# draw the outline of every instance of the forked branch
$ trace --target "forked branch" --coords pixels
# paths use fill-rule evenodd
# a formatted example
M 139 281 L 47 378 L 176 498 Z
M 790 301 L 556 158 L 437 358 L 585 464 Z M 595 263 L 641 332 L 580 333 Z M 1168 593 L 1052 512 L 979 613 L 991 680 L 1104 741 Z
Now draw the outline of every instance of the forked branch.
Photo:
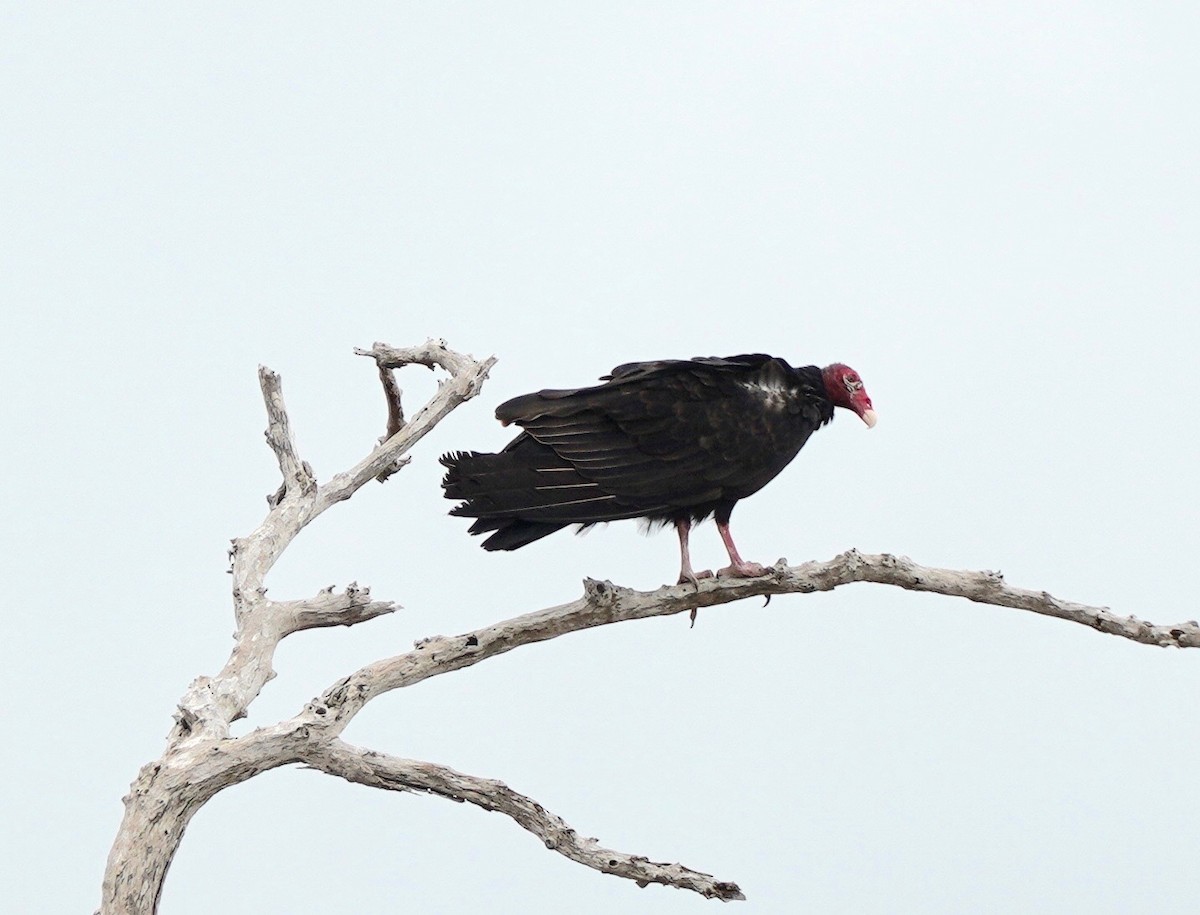
M 402 351 L 384 347 L 388 372 L 409 363 L 443 367 L 451 374 L 411 423 L 389 420 L 400 427 L 352 468 L 319 486 L 312 470 L 300 456 L 284 402 L 279 375 L 262 366 L 258 373 L 268 419 L 266 437 L 280 468 L 282 485 L 268 500 L 269 512 L 255 531 L 232 542 L 230 557 L 236 629 L 233 648 L 221 672 L 194 680 L 180 701 L 162 758 L 142 768 L 125 801 L 125 816 L 109 856 L 103 885 L 102 912 L 154 912 L 165 875 L 190 816 L 217 791 L 267 769 L 297 760 L 296 747 L 305 741 L 295 731 L 268 745 L 256 735 L 231 739 L 229 725 L 240 718 L 273 675 L 272 661 L 280 640 L 297 631 L 326 626 L 356 624 L 395 610 L 394 602 L 372 600 L 368 589 L 353 584 L 337 594 L 332 587 L 307 600 L 277 601 L 267 598 L 266 575 L 299 532 L 332 505 L 351 497 L 365 483 L 385 470 L 393 472 L 407 461 L 406 453 L 440 418 L 477 393 L 495 359 L 479 360 L 450 350 L 443 341 L 434 341 Z

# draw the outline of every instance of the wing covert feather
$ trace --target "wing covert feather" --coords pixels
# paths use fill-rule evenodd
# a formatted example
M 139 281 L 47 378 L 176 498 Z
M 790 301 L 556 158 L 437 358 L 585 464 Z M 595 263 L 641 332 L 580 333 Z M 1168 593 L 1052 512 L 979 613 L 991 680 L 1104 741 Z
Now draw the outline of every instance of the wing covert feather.
M 599 483 L 603 491 L 627 500 L 684 505 L 730 497 L 740 498 L 762 486 L 791 459 L 814 429 L 825 421 L 819 408 L 805 409 L 802 372 L 768 356 L 756 354 L 740 357 L 636 363 L 615 367 L 606 384 L 571 390 L 547 390 L 511 399 L 496 410 L 499 419 L 520 424 L 526 432 L 572 465 L 583 478 Z

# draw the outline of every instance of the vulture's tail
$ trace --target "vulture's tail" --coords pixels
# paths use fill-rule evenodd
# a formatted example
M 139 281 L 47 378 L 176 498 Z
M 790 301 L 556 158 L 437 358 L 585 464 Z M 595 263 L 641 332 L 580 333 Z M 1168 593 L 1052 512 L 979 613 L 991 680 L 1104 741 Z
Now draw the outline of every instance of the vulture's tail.
M 586 482 L 550 450 L 525 437 L 521 437 L 500 453 L 456 452 L 443 455 L 439 461 L 447 468 L 442 482 L 445 498 L 463 500 L 449 514 L 477 519 L 468 531 L 472 534 L 494 532 L 481 545 L 487 550 L 514 550 L 581 520 L 567 503 L 576 501 Z

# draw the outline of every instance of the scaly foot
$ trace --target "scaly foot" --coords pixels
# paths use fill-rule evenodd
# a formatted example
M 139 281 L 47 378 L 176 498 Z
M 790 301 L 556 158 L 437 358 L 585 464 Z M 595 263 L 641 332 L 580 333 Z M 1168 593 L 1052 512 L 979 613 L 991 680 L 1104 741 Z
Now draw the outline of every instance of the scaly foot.
M 762 576 L 769 573 L 770 569 L 758 563 L 752 562 L 739 561 L 721 569 L 716 573 L 719 578 L 750 578 Z

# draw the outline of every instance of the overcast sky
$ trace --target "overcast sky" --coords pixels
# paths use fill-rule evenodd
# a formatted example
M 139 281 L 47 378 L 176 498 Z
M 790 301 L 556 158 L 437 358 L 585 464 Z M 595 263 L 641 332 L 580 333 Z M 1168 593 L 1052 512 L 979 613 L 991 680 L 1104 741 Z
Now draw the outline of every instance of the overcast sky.
M 784 475 L 736 510 L 732 527 L 748 560 L 828 558 L 846 548 L 902 553 L 930 566 L 1001 569 L 1010 582 L 1164 623 L 1196 618 L 1200 316 L 1200 7 L 1141 3 L 689 3 L 0 4 L 0 259 L 5 585 L 2 885 L 10 912 L 92 912 L 124 795 L 139 766 L 159 755 L 175 704 L 191 680 L 223 665 L 233 624 L 224 550 L 258 523 L 278 482 L 254 371 L 261 362 L 281 373 L 301 451 L 323 479 L 361 458 L 384 426 L 375 370 L 352 347 L 444 337 L 459 350 L 500 358 L 483 393 L 422 441 L 405 471 L 331 511 L 294 544 L 267 582 L 279 599 L 357 580 L 405 610 L 349 630 L 307 632 L 288 640 L 245 729 L 289 716 L 340 677 L 425 635 L 454 633 L 579 596 L 586 575 L 644 589 L 674 580 L 679 556 L 670 531 L 645 538 L 631 522 L 551 538 L 514 553 L 485 554 L 439 496 L 439 452 L 504 445 L 494 405 L 528 389 L 585 384 L 625 360 L 767 351 L 799 364 L 846 361 L 861 372 L 881 417 L 873 431 L 846 414 L 815 436 Z M 504 780 L 610 846 L 737 880 L 749 897 L 738 912 L 1195 912 L 1200 825 L 1193 803 L 1200 752 L 1200 652 L 1157 650 L 1031 614 L 869 585 L 703 610 L 693 631 L 684 616 L 607 627 L 533 646 L 374 701 L 345 735 L 357 744 Z M 165 885 L 162 913 L 695 913 L 718 905 L 690 894 L 603 877 L 550 852 L 507 819 L 434 798 L 387 794 L 290 767 L 222 793 L 193 819 Z M 697 567 L 724 563 L 713 526 L 692 536 Z M 433 388 L 430 373 L 410 368 L 401 377 L 410 409 Z

